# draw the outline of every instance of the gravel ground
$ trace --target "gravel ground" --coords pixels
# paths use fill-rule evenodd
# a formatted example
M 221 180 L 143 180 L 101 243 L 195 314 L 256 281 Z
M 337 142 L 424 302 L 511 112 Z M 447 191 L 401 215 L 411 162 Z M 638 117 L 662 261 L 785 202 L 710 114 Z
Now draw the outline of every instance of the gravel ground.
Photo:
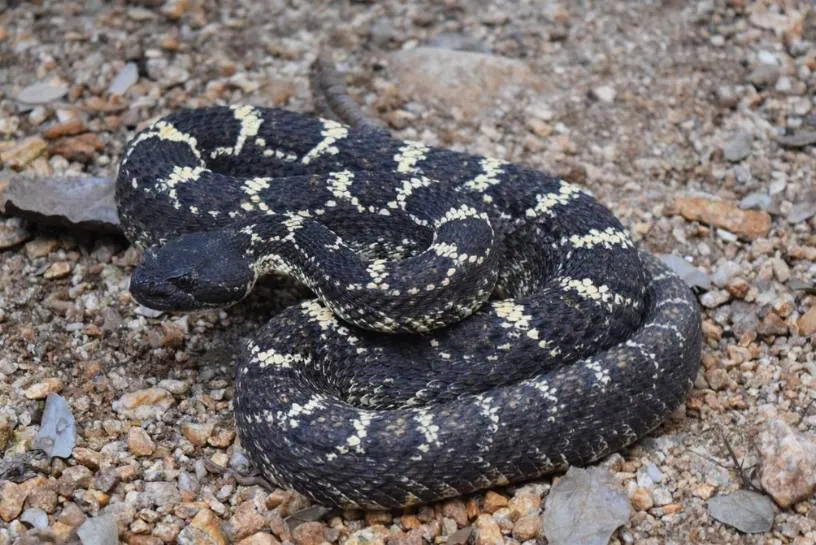
M 650 437 L 606 461 L 632 501 L 632 516 L 612 537 L 611 543 L 795 543 L 816 543 L 816 506 L 810 497 L 816 472 L 816 443 L 807 432 L 816 425 L 813 397 L 816 333 L 816 146 L 801 145 L 816 128 L 816 9 L 809 1 L 581 2 L 494 1 L 481 8 L 465 0 L 301 3 L 280 1 L 144 0 L 137 2 L 0 1 L 0 190 L 17 171 L 39 177 L 75 174 L 112 175 L 128 137 L 145 122 L 183 106 L 246 102 L 311 112 L 307 70 L 321 43 L 330 46 L 356 100 L 399 135 L 547 168 L 593 190 L 652 252 L 682 257 L 699 269 L 688 281 L 699 284 L 706 339 L 701 372 L 686 406 Z M 473 524 L 475 543 L 547 543 L 540 522 L 551 479 L 398 513 L 345 512 L 297 525 L 283 519 L 309 504 L 302 496 L 281 490 L 268 491 L 212 470 L 212 463 L 238 471 L 247 468 L 233 429 L 231 342 L 260 324 L 271 308 L 250 302 L 225 311 L 157 315 L 134 304 L 127 291 L 128 276 L 140 255 L 115 238 L 42 231 L 0 217 L 0 447 L 8 459 L 31 449 L 49 392 L 65 397 L 76 419 L 78 438 L 72 457 L 33 461 L 28 476 L 0 483 L 0 545 L 71 539 L 87 517 L 114 518 L 126 543 L 363 544 L 455 543 L 460 529 Z M 750 536 L 713 519 L 708 500 L 746 487 L 747 479 L 776 500 L 772 531 Z M 103 543 L 104 528 L 94 528 L 85 543 Z M 274 292 L 280 305 L 291 301 L 289 292 Z M 738 472 L 728 448 L 747 470 Z

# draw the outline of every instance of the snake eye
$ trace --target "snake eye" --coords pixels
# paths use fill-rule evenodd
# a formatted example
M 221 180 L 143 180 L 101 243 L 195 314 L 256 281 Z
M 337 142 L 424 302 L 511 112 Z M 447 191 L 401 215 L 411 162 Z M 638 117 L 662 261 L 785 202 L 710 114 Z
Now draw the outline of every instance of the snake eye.
M 172 284 L 181 289 L 187 291 L 195 287 L 198 281 L 198 276 L 195 272 L 192 271 L 174 276 L 168 279 Z

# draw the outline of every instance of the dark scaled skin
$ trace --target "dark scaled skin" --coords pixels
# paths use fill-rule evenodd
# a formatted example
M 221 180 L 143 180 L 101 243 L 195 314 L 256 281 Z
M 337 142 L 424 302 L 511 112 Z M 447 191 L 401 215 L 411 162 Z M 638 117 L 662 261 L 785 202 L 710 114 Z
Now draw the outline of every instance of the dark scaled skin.
M 286 111 L 240 106 L 178 112 L 148 127 L 129 144 L 116 181 L 120 217 L 130 240 L 150 248 L 130 286 L 137 300 L 155 308 L 186 309 L 229 304 L 247 296 L 257 278 L 269 273 L 288 274 L 307 285 L 317 297 L 286 309 L 245 342 L 236 373 L 236 423 L 243 448 L 265 476 L 323 503 L 371 508 L 389 508 L 427 502 L 531 478 L 575 464 L 587 464 L 644 436 L 683 401 L 697 372 L 701 343 L 699 310 L 689 288 L 657 260 L 639 251 L 613 215 L 581 188 L 516 164 L 391 139 L 380 131 L 356 129 Z

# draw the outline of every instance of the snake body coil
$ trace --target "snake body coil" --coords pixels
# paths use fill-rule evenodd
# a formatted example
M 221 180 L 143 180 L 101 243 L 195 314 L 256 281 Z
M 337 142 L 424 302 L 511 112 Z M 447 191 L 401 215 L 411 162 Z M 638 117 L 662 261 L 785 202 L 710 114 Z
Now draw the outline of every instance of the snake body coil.
M 238 106 L 180 111 L 154 123 L 129 142 L 117 177 L 117 203 L 128 238 L 147 248 L 144 262 L 134 273 L 130 287 L 137 300 L 153 308 L 186 309 L 229 304 L 246 296 L 258 278 L 271 273 L 288 274 L 307 285 L 317 296 L 282 311 L 244 343 L 237 368 L 235 410 L 241 444 L 264 475 L 322 502 L 371 508 L 387 508 L 437 500 L 589 463 L 640 438 L 683 402 L 697 371 L 701 346 L 700 316 L 691 290 L 656 259 L 636 249 L 620 223 L 582 188 L 516 164 L 393 139 L 374 129 L 357 129 L 283 110 Z

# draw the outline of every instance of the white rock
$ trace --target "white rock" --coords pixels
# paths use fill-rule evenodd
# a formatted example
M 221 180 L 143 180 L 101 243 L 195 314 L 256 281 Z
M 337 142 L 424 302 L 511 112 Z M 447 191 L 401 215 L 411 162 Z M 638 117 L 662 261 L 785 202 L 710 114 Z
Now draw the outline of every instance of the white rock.
M 610 86 L 600 86 L 593 89 L 592 92 L 593 96 L 602 102 L 611 103 L 615 100 L 616 92 L 614 88 Z
M 57 100 L 63 97 L 68 91 L 68 86 L 63 84 L 53 84 L 48 82 L 44 82 L 31 85 L 25 88 L 18 94 L 16 98 L 18 102 L 32 105 L 49 103 Z
M 135 62 L 128 62 L 122 69 L 113 80 L 107 89 L 108 93 L 121 95 L 125 93 L 131 86 L 137 82 L 138 78 L 138 68 Z

